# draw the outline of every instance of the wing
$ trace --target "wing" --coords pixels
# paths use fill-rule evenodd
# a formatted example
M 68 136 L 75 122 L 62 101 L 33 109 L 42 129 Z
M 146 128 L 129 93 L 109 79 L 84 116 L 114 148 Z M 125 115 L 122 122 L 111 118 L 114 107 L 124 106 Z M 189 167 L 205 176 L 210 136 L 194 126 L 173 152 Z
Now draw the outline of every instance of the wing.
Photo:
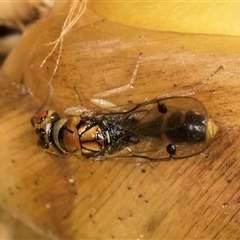
M 207 149 L 211 142 L 212 138 L 209 133 L 208 128 L 208 123 L 207 112 L 203 104 L 197 99 L 189 97 L 170 97 L 172 98 L 156 99 L 139 104 L 124 112 L 112 113 L 123 115 L 124 121 L 120 124 L 125 128 L 126 134 L 122 137 L 129 140 L 127 141 L 121 141 L 125 144 L 115 151 L 111 152 L 103 152 L 94 156 L 94 160 L 108 160 L 115 159 L 129 162 L 136 161 L 136 158 L 140 160 L 136 162 L 148 161 L 167 161 L 173 159 L 180 159 L 189 157 L 200 153 Z M 173 152 L 171 147 L 174 147 Z

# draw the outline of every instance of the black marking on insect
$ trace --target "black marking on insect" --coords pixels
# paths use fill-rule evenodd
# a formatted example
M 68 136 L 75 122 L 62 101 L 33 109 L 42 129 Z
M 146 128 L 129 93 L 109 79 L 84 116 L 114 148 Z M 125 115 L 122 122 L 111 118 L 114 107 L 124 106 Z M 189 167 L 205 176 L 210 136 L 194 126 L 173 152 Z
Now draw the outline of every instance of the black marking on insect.
M 176 152 L 176 146 L 174 144 L 170 144 L 168 145 L 167 145 L 166 149 L 170 156 L 170 157 L 174 155 Z
M 166 108 L 165 104 L 161 103 L 158 103 L 158 111 L 163 114 L 166 114 L 167 112 L 167 106 Z

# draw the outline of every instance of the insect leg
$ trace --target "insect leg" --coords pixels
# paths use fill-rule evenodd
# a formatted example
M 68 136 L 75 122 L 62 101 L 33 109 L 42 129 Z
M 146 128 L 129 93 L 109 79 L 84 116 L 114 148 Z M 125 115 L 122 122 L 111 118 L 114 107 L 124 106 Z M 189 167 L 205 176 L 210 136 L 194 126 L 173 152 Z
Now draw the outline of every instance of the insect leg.
M 177 96 L 187 96 L 194 95 L 196 91 L 200 89 L 202 87 L 212 78 L 218 73 L 223 70 L 223 66 L 218 67 L 209 77 L 208 77 L 203 80 L 192 88 L 187 90 L 172 92 L 174 93 L 160 95 L 158 98 L 163 98 Z
M 79 116 L 83 115 L 84 112 L 91 112 L 88 109 L 83 106 L 83 101 L 81 95 L 78 90 L 78 86 L 77 83 L 74 87 L 74 91 L 75 91 L 79 99 L 79 103 L 81 103 L 77 106 L 75 106 L 67 107 L 64 111 L 64 113 L 71 116 Z
M 108 101 L 101 99 L 107 96 L 125 91 L 130 88 L 134 88 L 134 86 L 133 85 L 137 77 L 138 70 L 141 62 L 142 54 L 143 53 L 139 53 L 135 67 L 131 78 L 129 83 L 125 85 L 112 89 L 108 90 L 98 93 L 94 94 L 91 99 L 91 102 L 98 106 L 102 107 L 103 108 L 108 108 L 115 107 L 116 105 Z

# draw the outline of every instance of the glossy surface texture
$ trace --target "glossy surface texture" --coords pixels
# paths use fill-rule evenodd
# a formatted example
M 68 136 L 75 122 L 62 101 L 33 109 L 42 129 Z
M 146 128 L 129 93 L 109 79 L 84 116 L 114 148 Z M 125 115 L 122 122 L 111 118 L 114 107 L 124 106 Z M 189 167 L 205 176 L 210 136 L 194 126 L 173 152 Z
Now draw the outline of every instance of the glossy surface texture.
M 115 159 L 125 160 L 130 162 L 134 159 L 145 159 L 151 161 L 160 161 L 185 158 L 198 154 L 207 149 L 211 142 L 211 137 L 208 131 L 208 123 L 207 112 L 203 104 L 195 98 L 187 97 L 169 97 L 171 98 L 155 99 L 139 104 L 131 104 L 124 106 L 125 110 L 121 112 L 107 111 L 103 113 L 90 111 L 80 115 L 66 117 L 61 119 L 54 111 L 47 111 L 38 113 L 32 120 L 33 125 L 36 129 L 37 134 L 39 138 L 39 146 L 44 150 L 53 155 L 66 154 L 73 154 L 79 157 L 93 157 L 94 160 Z M 167 149 L 170 144 L 174 145 L 174 152 Z

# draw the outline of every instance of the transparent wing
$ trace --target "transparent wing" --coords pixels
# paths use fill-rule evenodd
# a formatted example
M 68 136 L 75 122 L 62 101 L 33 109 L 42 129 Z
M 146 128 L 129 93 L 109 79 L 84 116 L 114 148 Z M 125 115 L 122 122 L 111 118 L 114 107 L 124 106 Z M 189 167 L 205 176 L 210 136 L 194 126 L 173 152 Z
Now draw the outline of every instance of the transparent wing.
M 129 141 L 123 141 L 125 144 L 115 151 L 111 152 L 103 152 L 93 157 L 96 160 L 107 160 L 116 159 L 129 162 L 137 162 L 146 161 L 165 161 L 173 159 L 180 159 L 189 157 L 200 153 L 207 149 L 212 141 L 207 127 L 208 125 L 207 112 L 203 104 L 197 99 L 189 97 L 170 97 L 172 98 L 156 99 L 136 105 L 128 110 L 128 106 L 125 106 L 126 112 L 110 113 L 108 114 L 122 114 L 125 120 L 122 124 L 126 131 L 126 133 L 123 137 L 129 138 Z M 172 151 L 167 148 L 170 147 L 174 147 L 175 151 Z

